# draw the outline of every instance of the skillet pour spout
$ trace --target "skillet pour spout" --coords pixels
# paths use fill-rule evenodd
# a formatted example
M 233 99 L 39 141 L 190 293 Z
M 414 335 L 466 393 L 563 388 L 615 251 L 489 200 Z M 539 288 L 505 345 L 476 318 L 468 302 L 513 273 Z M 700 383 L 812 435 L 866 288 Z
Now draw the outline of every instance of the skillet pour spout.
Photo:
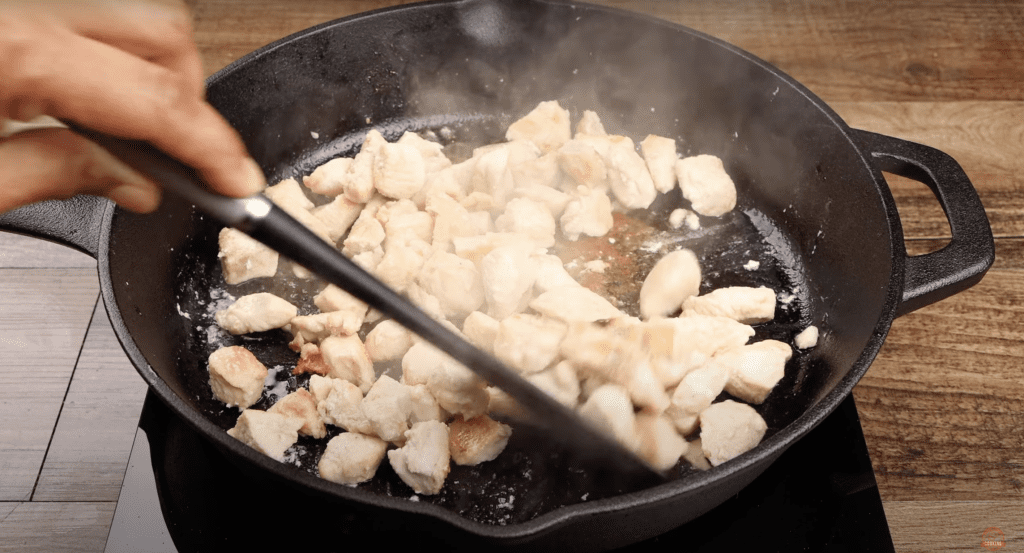
M 467 1 L 407 5 L 328 22 L 282 39 L 238 60 L 208 79 L 208 99 L 241 134 L 270 180 L 305 175 L 330 158 L 353 153 L 371 127 L 393 141 L 405 131 L 430 131 L 467 143 L 500 140 L 502 129 L 541 101 L 557 100 L 577 118 L 586 108 L 601 113 L 607 131 L 640 140 L 649 133 L 675 138 L 683 155 L 717 154 L 736 184 L 740 201 L 734 216 L 709 223 L 699 237 L 672 235 L 663 216 L 685 202 L 678 196 L 666 197 L 644 220 L 656 231 L 694 249 L 706 274 L 702 289 L 739 282 L 768 285 L 793 298 L 759 334 L 785 341 L 811 323 L 822 329 L 818 347 L 795 354 L 777 388 L 758 409 L 770 428 L 759 447 L 704 473 L 681 466 L 671 481 L 637 491 L 597 498 L 579 493 L 587 475 L 562 469 L 530 434 L 518 433 L 498 461 L 461 472 L 439 495 L 410 501 L 408 491 L 384 465 L 374 481 L 354 489 L 324 481 L 307 469 L 270 460 L 226 435 L 237 414 L 210 397 L 205 361 L 209 352 L 210 307 L 225 290 L 216 258 L 218 224 L 182 201 L 170 199 L 153 215 L 141 216 L 114 209 L 106 201 L 83 198 L 39 205 L 3 216 L 5 228 L 47 236 L 91 252 L 99 261 L 102 295 L 117 336 L 140 373 L 167 406 L 244 469 L 297 491 L 381 514 L 381 519 L 503 549 L 605 550 L 644 540 L 696 518 L 738 492 L 836 408 L 870 366 L 896 316 L 958 292 L 980 279 L 994 259 L 991 230 L 977 194 L 955 160 L 928 147 L 853 129 L 804 86 L 748 52 L 688 28 L 630 12 L 576 3 Z M 942 201 L 953 235 L 950 247 L 926 256 L 907 257 L 898 213 L 881 169 L 926 182 Z M 292 364 L 295 354 L 256 339 L 257 356 L 269 366 Z M 752 254 L 761 262 L 758 272 L 741 269 Z M 319 451 L 304 443 L 312 466 Z M 230 290 L 233 295 L 248 293 L 242 284 Z M 84 230 L 76 222 L 94 222 Z

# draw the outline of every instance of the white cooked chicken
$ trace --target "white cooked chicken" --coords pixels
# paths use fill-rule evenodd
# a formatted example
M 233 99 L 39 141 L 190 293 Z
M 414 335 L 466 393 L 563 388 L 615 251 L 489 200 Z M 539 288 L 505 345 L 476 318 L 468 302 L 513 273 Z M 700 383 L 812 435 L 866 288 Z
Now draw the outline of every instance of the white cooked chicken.
M 439 250 L 433 252 L 423 265 L 417 277 L 417 281 L 422 288 L 438 299 L 441 311 L 447 319 L 461 320 L 484 305 L 485 294 L 480 272 L 473 262 L 446 251 Z
M 752 449 L 759 443 L 767 429 L 767 425 L 761 416 L 750 406 L 729 399 L 706 408 L 700 415 L 701 443 L 705 456 L 713 466 L 717 466 Z
M 585 187 L 579 187 L 575 198 L 568 203 L 560 219 L 562 233 L 569 239 L 575 241 L 582 235 L 596 237 L 606 235 L 614 225 L 611 202 L 607 194 L 599 190 L 591 190 Z
M 676 162 L 675 168 L 680 188 L 684 197 L 691 202 L 693 211 L 706 216 L 719 217 L 730 211 L 736 206 L 737 194 L 734 183 L 724 169 L 721 159 L 715 156 L 707 155 L 699 155 L 681 159 Z
M 266 411 L 279 414 L 301 420 L 303 424 L 298 429 L 299 434 L 323 439 L 327 434 L 325 423 L 318 414 L 316 400 L 312 394 L 304 388 L 299 388 L 279 400 Z
M 449 430 L 444 423 L 437 421 L 425 421 L 414 424 L 405 434 L 406 442 L 401 448 L 387 451 L 389 462 L 399 477 L 417 493 L 428 495 L 437 494 L 441 489 L 450 469 Z
M 279 254 L 261 243 L 238 230 L 231 228 L 223 228 L 219 234 L 219 254 L 225 282 L 230 285 L 238 284 L 255 278 L 272 277 L 276 274 Z
M 350 432 L 356 432 L 368 435 L 372 433 L 372 426 L 362 409 L 363 394 L 356 385 L 346 380 L 314 375 L 310 380 L 310 389 L 312 394 L 317 400 L 317 411 L 323 421 L 327 424 L 339 427 Z
M 328 196 L 333 198 L 343 194 L 346 176 L 353 162 L 352 158 L 339 157 L 330 160 L 319 166 L 309 175 L 303 177 L 303 184 L 312 191 L 317 194 Z
M 701 280 L 701 271 L 696 255 L 688 249 L 680 249 L 663 256 L 646 276 L 640 292 L 640 313 L 645 318 L 669 315 L 678 310 L 686 299 L 698 294 Z
M 703 295 L 690 297 L 684 301 L 682 306 L 684 311 L 705 315 L 714 315 L 728 317 L 744 324 L 757 324 L 769 321 L 774 318 L 776 303 L 776 294 L 772 289 L 763 286 L 755 288 L 751 287 L 733 286 L 720 288 Z
M 241 410 L 246 409 L 260 399 L 268 372 L 267 368 L 248 350 L 241 346 L 230 346 L 220 348 L 212 353 L 208 358 L 209 382 L 214 396 L 229 407 L 237 406 Z
M 677 181 L 675 170 L 675 165 L 677 158 L 676 145 L 675 140 L 651 134 L 642 141 L 640 145 L 643 156 L 657 191 L 664 194 L 675 188 Z
M 379 362 L 400 359 L 413 345 L 412 333 L 396 322 L 391 320 L 383 320 L 378 323 L 367 335 L 364 345 L 368 354 L 373 362 Z
M 729 368 L 729 379 L 724 389 L 733 396 L 753 404 L 761 404 L 775 386 L 784 376 L 785 364 L 792 356 L 792 349 L 788 344 L 774 340 L 766 340 L 752 344 L 729 349 L 717 354 L 714 359 L 719 363 Z
M 324 360 L 330 369 L 328 376 L 349 381 L 357 386 L 365 393 L 369 391 L 375 379 L 372 361 L 358 335 L 351 335 L 347 336 L 330 336 L 320 341 L 320 350 Z
M 332 482 L 352 486 L 372 479 L 386 454 L 387 443 L 379 438 L 352 432 L 346 432 L 333 437 L 328 443 L 318 463 L 318 470 L 321 477 Z
M 304 425 L 302 419 L 286 416 L 281 414 L 249 409 L 245 409 L 238 418 L 235 426 L 227 431 L 228 434 L 263 454 L 282 462 L 285 451 L 298 441 L 298 429 Z
M 215 317 L 217 324 L 229 332 L 236 335 L 261 332 L 284 327 L 298 314 L 298 308 L 289 302 L 271 293 L 261 292 L 240 297 L 229 308 L 216 312 Z
M 807 349 L 816 346 L 819 335 L 819 331 L 817 327 L 812 325 L 806 328 L 794 337 L 794 345 L 799 349 Z
M 554 151 L 571 138 L 570 116 L 568 110 L 564 109 L 555 101 L 546 101 L 541 103 L 529 113 L 509 126 L 506 135 L 507 140 L 529 140 L 535 144 L 545 153 Z
M 509 366 L 525 374 L 534 373 L 544 370 L 557 360 L 559 356 L 560 344 L 566 332 L 566 325 L 558 320 L 527 314 L 515 314 L 500 321 L 493 345 L 493 350 L 496 357 Z
M 412 414 L 412 406 L 411 391 L 408 386 L 397 381 L 386 375 L 382 375 L 375 382 L 363 399 L 361 405 L 362 411 L 370 423 L 372 430 L 372 434 L 387 442 L 400 443 L 405 440 L 405 433 L 409 428 L 409 421 Z
M 529 303 L 529 307 L 540 314 L 569 323 L 574 322 L 593 322 L 613 319 L 626 316 L 622 312 L 603 297 L 587 288 L 577 284 L 573 286 L 568 286 L 550 289 L 539 295 Z

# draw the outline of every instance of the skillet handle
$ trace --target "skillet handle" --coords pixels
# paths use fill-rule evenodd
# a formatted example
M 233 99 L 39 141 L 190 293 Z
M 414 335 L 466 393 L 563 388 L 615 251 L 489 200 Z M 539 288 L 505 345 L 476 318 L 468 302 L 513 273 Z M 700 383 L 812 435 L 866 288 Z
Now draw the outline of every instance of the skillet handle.
M 871 155 L 882 170 L 924 183 L 932 190 L 946 214 L 952 236 L 950 243 L 938 251 L 918 256 L 907 256 L 903 248 L 905 268 L 904 291 L 896 316 L 901 316 L 965 290 L 980 281 L 994 261 L 995 255 L 993 237 L 989 222 L 977 192 L 959 164 L 946 153 L 924 145 L 866 131 L 853 129 L 858 141 Z
M 88 195 L 79 195 L 65 200 L 53 200 L 43 201 L 0 214 L 0 230 L 14 232 L 48 240 L 76 249 L 97 258 L 99 253 L 100 241 L 104 223 L 110 211 L 114 209 L 114 203 L 105 198 Z

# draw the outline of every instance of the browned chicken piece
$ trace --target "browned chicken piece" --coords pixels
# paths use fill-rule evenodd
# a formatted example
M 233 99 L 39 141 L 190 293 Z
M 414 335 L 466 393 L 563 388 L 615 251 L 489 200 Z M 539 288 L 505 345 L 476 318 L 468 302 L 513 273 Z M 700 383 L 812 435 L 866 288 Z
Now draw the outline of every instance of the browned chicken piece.
M 293 375 L 299 375 L 309 373 L 317 375 L 324 376 L 330 372 L 330 368 L 324 359 L 317 344 L 311 343 L 306 343 L 301 346 L 300 353 L 300 357 L 295 367 L 292 372 Z
M 227 346 L 219 349 L 211 354 L 208 361 L 211 388 L 215 397 L 230 407 L 236 406 L 240 409 L 246 409 L 260 399 L 268 372 L 267 368 L 248 350 L 240 346 Z
M 315 398 L 304 387 L 297 390 L 287 395 L 279 400 L 266 411 L 299 419 L 304 422 L 298 430 L 298 434 L 319 438 L 326 437 L 326 427 L 317 411 Z
M 511 427 L 496 421 L 484 414 L 467 420 L 458 415 L 449 425 L 449 447 L 452 460 L 459 465 L 475 465 L 495 459 L 504 449 L 512 432 Z

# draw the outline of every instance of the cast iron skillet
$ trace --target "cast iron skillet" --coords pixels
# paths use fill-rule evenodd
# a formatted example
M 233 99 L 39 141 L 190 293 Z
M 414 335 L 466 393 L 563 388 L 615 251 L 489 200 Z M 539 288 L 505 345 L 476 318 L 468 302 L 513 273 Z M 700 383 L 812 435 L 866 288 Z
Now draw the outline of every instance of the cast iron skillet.
M 664 198 L 646 214 L 632 214 L 653 228 L 653 238 L 696 249 L 706 272 L 702 290 L 733 283 L 768 284 L 796 299 L 780 307 L 775 323 L 758 328 L 759 336 L 786 340 L 809 323 L 823 329 L 818 347 L 795 356 L 783 381 L 759 410 L 769 423 L 769 434 L 756 449 L 705 473 L 680 468 L 673 481 L 635 493 L 583 498 L 586 476 L 563 469 L 545 446 L 521 439 L 495 463 L 453 473 L 442 495 L 416 500 L 385 466 L 371 484 L 356 488 L 333 485 L 298 467 L 269 460 L 224 434 L 238 412 L 217 406 L 206 383 L 205 356 L 226 337 L 209 328 L 211 307 L 222 293 L 248 294 L 253 283 L 224 288 L 215 257 L 217 227 L 172 198 L 152 215 L 138 217 L 89 196 L 39 204 L 3 216 L 3 228 L 41 236 L 79 248 L 98 258 L 102 293 L 113 326 L 128 355 L 151 387 L 174 411 L 245 469 L 284 485 L 378 515 L 376 520 L 417 525 L 432 533 L 499 546 L 596 550 L 637 542 L 693 519 L 735 494 L 833 410 L 859 380 L 879 350 L 893 318 L 961 291 L 979 281 L 995 257 L 992 236 L 982 205 L 963 171 L 949 156 L 928 147 L 849 128 L 832 110 L 797 82 L 748 53 L 690 29 L 645 16 L 606 8 L 538 1 L 511 3 L 474 0 L 404 6 L 322 24 L 278 41 L 231 64 L 208 80 L 208 99 L 236 127 L 271 180 L 306 174 L 328 158 L 353 152 L 368 128 L 378 128 L 392 141 L 405 130 L 436 132 L 458 143 L 498 140 L 504 126 L 543 100 L 557 99 L 577 117 L 587 108 L 601 113 L 607 130 L 641 140 L 648 132 L 676 138 L 683 154 L 710 153 L 720 156 L 739 189 L 738 210 L 694 234 L 669 233 L 664 214 L 686 203 L 675 194 Z M 880 170 L 913 178 L 931 186 L 947 214 L 953 237 L 946 248 L 921 257 L 907 257 L 898 214 Z M 279 346 L 280 336 L 266 335 L 246 342 L 268 366 L 292 366 L 296 355 Z M 296 458 L 308 468 L 319 446 L 303 442 Z M 649 260 L 639 251 L 635 279 L 642 279 Z M 762 262 L 757 272 L 740 267 L 750 257 Z M 281 371 L 284 386 L 302 385 Z M 281 294 L 304 293 L 302 284 Z

